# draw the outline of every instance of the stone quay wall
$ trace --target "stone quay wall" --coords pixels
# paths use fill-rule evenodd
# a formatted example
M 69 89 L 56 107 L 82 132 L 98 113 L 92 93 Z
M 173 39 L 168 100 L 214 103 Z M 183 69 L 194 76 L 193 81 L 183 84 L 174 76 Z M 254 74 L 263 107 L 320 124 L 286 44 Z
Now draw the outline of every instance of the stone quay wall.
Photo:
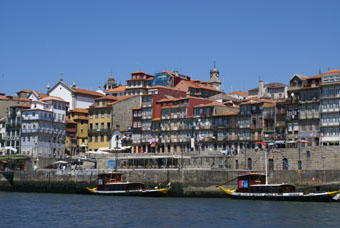
M 218 153 L 205 152 L 197 153 L 181 153 L 139 154 L 118 154 L 117 156 L 111 155 L 97 155 L 99 156 L 97 168 L 102 169 L 110 169 L 109 161 L 118 161 L 118 168 L 122 169 L 135 168 L 170 168 L 168 167 L 176 168 L 180 167 L 189 168 L 227 168 L 231 170 L 265 170 L 265 157 L 267 154 L 267 164 L 269 167 L 269 159 L 272 159 L 273 165 L 273 170 L 283 170 L 283 160 L 286 159 L 285 163 L 287 164 L 288 170 L 298 170 L 298 161 L 301 161 L 302 170 L 340 170 L 340 147 L 336 146 L 332 147 L 333 146 L 321 147 L 286 148 L 276 148 L 268 150 L 264 149 L 255 150 L 253 149 L 241 150 L 236 154 L 229 154 L 225 156 Z M 251 160 L 251 167 L 249 167 L 249 160 Z
M 273 162 L 272 169 L 267 171 L 269 183 L 288 183 L 296 185 L 297 189 L 306 190 L 334 190 L 339 188 L 340 182 L 340 147 L 314 147 L 294 148 L 263 150 L 242 150 L 237 154 L 222 155 L 218 153 L 204 152 L 199 153 L 135 154 L 97 155 L 97 169 L 93 169 L 94 163 L 85 161 L 81 170 L 61 170 L 40 169 L 47 164 L 55 162 L 47 159 L 34 160 L 27 162 L 27 171 L 0 172 L 0 190 L 19 191 L 46 192 L 86 193 L 85 186 L 96 186 L 98 173 L 111 172 L 116 168 L 123 173 L 123 180 L 143 182 L 149 187 L 153 187 L 159 183 L 164 186 L 171 181 L 173 188 L 169 195 L 178 196 L 207 196 L 218 197 L 224 195 L 216 186 L 226 183 L 227 187 L 233 188 L 237 187 L 237 181 L 233 180 L 241 173 L 252 171 L 264 172 L 265 162 L 265 156 Z M 283 169 L 283 159 L 287 159 L 289 165 L 287 170 Z M 298 161 L 300 157 L 302 169 L 298 171 Z M 251 158 L 251 169 L 248 168 L 249 160 Z M 112 166 L 112 162 L 118 166 Z M 36 170 L 31 166 L 36 166 Z
M 180 196 L 223 197 L 223 193 L 216 186 L 223 185 L 232 188 L 237 187 L 236 177 L 246 170 L 230 170 L 222 168 L 217 169 L 211 168 L 209 169 L 135 169 L 117 170 L 123 173 L 123 179 L 130 182 L 134 181 L 143 182 L 149 187 L 157 186 L 159 182 L 164 187 L 170 182 L 173 188 L 169 195 L 172 196 Z M 12 185 L 2 174 L 0 180 L 0 190 L 11 191 L 62 193 L 88 193 L 84 188 L 88 186 L 92 187 L 96 185 L 97 181 L 97 174 L 103 172 L 109 172 L 113 170 L 74 170 L 70 171 L 64 170 L 15 171 L 13 174 L 13 180 Z M 340 184 L 340 170 L 304 171 L 304 175 L 293 170 L 281 170 L 279 171 L 270 171 L 268 174 L 269 183 L 288 183 L 295 184 L 298 189 L 306 191 L 316 190 L 319 185 L 319 190 L 334 190 L 338 188 Z M 316 179 L 313 182 L 312 178 Z

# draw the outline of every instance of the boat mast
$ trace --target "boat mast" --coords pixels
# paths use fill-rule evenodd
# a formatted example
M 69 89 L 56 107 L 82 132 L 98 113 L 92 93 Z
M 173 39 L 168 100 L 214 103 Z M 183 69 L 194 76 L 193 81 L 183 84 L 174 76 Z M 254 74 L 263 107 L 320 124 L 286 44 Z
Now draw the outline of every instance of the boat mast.
M 266 181 L 266 185 L 268 185 L 268 181 L 267 170 L 267 152 L 265 149 L 265 171 Z M 268 150 L 269 152 L 269 149 Z

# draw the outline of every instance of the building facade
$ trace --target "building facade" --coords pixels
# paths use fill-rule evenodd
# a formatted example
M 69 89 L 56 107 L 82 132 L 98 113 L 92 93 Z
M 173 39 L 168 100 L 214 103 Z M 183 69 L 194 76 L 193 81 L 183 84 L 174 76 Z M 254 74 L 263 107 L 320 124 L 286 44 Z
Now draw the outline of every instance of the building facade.
M 77 122 L 77 129 L 76 133 L 77 139 L 77 145 L 76 152 L 80 152 L 84 153 L 88 151 L 88 134 L 89 126 L 88 121 L 89 123 L 89 117 L 88 110 L 86 109 L 73 109 L 75 110 L 71 110 L 68 114 L 68 118 L 73 121 Z
M 50 96 L 33 102 L 30 109 L 25 110 L 22 112 L 21 141 L 21 153 L 28 156 L 35 157 L 48 157 L 63 158 L 65 151 L 66 120 L 66 110 L 68 103 L 60 98 Z
M 89 107 L 89 118 L 88 141 L 88 147 L 89 151 L 96 151 L 100 148 L 111 148 L 110 142 L 112 134 L 111 133 L 111 127 L 112 103 L 118 100 L 116 97 L 109 96 L 105 96 L 100 98 L 95 99 L 95 103 Z
M 19 105 L 14 105 L 10 107 L 9 108 L 9 112 L 7 113 L 6 124 L 6 136 L 5 141 L 6 139 L 6 145 L 8 149 L 6 150 L 6 154 L 12 154 L 21 153 L 20 151 L 20 147 L 21 141 L 20 141 L 22 130 L 21 132 L 22 118 L 23 111 L 30 108 L 30 106 L 29 105 L 17 104 Z
M 74 82 L 72 86 L 67 85 L 61 78 L 60 80 L 56 85 L 51 88 L 48 88 L 48 95 L 62 98 L 64 101 L 68 102 L 69 105 L 68 110 L 72 110 L 78 108 L 86 109 L 95 102 L 95 99 L 100 97 L 104 95 L 102 94 L 94 91 L 77 88 L 75 83 Z

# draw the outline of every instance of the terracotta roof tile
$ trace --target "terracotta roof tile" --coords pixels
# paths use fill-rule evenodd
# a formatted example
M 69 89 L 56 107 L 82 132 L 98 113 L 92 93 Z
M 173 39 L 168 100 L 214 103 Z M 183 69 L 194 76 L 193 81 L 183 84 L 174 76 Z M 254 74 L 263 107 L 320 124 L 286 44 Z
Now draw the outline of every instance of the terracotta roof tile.
M 250 95 L 246 92 L 240 91 L 234 91 L 230 93 L 227 94 L 230 95 L 228 94 L 232 95 L 234 94 L 237 95 L 241 95 L 246 96 Z
M 153 75 L 149 74 L 139 70 L 140 71 L 138 71 L 131 73 L 131 75 L 134 74 L 146 74 L 144 75 L 155 77 Z
M 139 106 L 132 109 L 133 110 L 139 110 L 143 107 Z
M 33 90 L 28 90 L 24 89 L 24 90 L 19 91 L 20 94 L 20 92 L 31 93 L 32 91 Z
M 211 102 L 213 103 L 204 104 L 200 104 L 193 107 L 195 108 L 200 107 L 205 107 L 214 106 L 227 107 L 223 104 L 218 102 Z
M 0 100 L 10 100 L 5 96 L 1 96 L 0 94 Z
M 118 87 L 110 90 L 106 90 L 105 93 L 118 92 L 124 92 L 126 90 L 126 86 L 120 86 Z
M 12 105 L 9 107 L 18 107 L 26 109 L 29 109 L 30 107 L 30 105 L 20 104 L 15 104 L 17 105 Z
M 39 95 L 40 99 L 47 97 L 49 96 L 38 91 L 35 91 L 35 93 L 37 93 Z
M 88 114 L 88 110 L 86 109 L 77 108 L 72 110 L 68 111 L 71 113 L 83 113 Z
M 88 95 L 98 97 L 104 96 L 103 94 L 93 91 L 87 90 L 76 88 L 75 91 L 75 93 Z
M 99 100 L 111 100 L 115 101 L 118 100 L 118 97 L 106 95 L 107 96 L 103 96 L 95 99 L 96 101 Z
M 66 123 L 69 123 L 76 124 L 78 123 L 72 120 L 67 117 L 64 119 L 66 119 Z
M 53 100 L 62 102 L 67 103 L 68 103 L 68 102 L 59 97 L 53 96 L 48 96 L 42 99 L 39 100 L 44 101 L 46 101 Z

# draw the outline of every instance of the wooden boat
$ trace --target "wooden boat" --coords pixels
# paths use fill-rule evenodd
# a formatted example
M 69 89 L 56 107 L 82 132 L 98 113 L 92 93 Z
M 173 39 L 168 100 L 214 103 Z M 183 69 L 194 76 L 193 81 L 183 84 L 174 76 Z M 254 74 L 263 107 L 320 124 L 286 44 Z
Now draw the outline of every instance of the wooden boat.
M 159 196 L 166 195 L 171 188 L 170 183 L 168 184 L 167 188 L 160 188 L 157 186 L 153 189 L 146 189 L 144 183 L 136 182 L 122 182 L 122 174 L 118 172 L 114 172 L 112 173 L 103 173 L 98 175 L 98 183 L 97 187 L 92 188 L 86 187 L 88 191 L 95 194 L 108 195 L 132 196 Z
M 230 197 L 234 199 L 243 199 L 266 200 L 275 200 L 298 201 L 335 201 L 335 196 L 340 193 L 340 190 L 336 191 L 324 192 L 317 192 L 313 193 L 301 192 L 295 192 L 295 186 L 293 185 L 282 183 L 284 184 L 268 184 L 267 181 L 266 175 L 261 173 L 254 173 L 250 172 L 250 173 L 241 174 L 238 178 L 238 188 L 233 190 L 227 189 L 222 186 L 218 187 Z

